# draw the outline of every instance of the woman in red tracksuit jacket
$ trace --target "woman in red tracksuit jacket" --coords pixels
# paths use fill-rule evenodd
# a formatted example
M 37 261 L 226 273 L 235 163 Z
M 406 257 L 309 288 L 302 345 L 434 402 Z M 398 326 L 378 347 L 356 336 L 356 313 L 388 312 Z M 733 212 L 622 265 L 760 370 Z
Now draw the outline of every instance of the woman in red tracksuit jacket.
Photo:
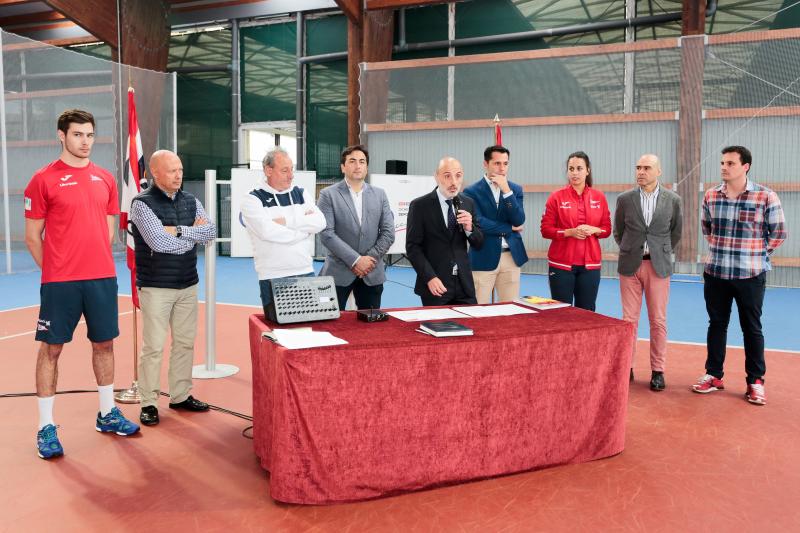
M 599 239 L 609 237 L 611 230 L 610 215 L 605 195 L 592 187 L 591 167 L 588 155 L 582 152 L 575 152 L 568 157 L 567 164 L 568 185 L 552 193 L 547 201 L 541 223 L 541 235 L 552 241 L 548 251 L 549 273 L 549 282 L 552 298 L 589 310 L 594 311 L 600 280 L 601 252 Z

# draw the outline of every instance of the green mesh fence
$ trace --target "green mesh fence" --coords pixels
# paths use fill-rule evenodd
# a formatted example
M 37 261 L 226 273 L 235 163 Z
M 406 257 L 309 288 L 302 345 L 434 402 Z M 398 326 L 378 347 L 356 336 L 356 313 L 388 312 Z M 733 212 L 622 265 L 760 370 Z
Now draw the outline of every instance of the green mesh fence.
M 289 120 L 295 120 L 296 103 L 296 27 L 294 22 L 287 22 L 255 27 L 245 27 L 240 30 L 241 48 L 241 114 L 242 122 L 255 122 Z
M 341 177 L 340 166 L 340 154 L 347 142 L 347 60 L 340 61 L 308 65 L 307 74 L 307 124 L 306 128 L 307 142 L 306 160 L 308 169 L 316 170 L 319 182 L 331 182 Z M 344 16 L 336 16 L 309 20 L 307 24 L 307 54 L 312 55 L 342 51 L 346 49 L 347 35 L 347 23 Z
M 697 226 L 702 191 L 719 184 L 719 154 L 723 146 L 738 144 L 750 147 L 755 155 L 750 178 L 777 191 L 783 204 L 789 236 L 800 228 L 800 174 L 789 162 L 800 138 L 800 38 L 781 33 L 771 40 L 730 43 L 713 39 L 703 48 L 703 36 L 659 43 L 657 49 L 629 52 L 634 69 L 630 77 L 624 75 L 626 52 L 597 50 L 592 55 L 576 50 L 556 55 L 512 55 L 489 59 L 476 57 L 469 63 L 457 57 L 447 63 L 414 64 L 367 68 L 361 72 L 361 112 L 374 169 L 391 159 L 407 160 L 410 174 L 427 175 L 441 156 L 452 155 L 463 162 L 468 184 L 481 175 L 481 151 L 492 142 L 492 118 L 498 113 L 503 121 L 503 143 L 512 151 L 512 179 L 526 187 L 525 206 L 529 218 L 523 236 L 533 259 L 526 269 L 545 272 L 544 254 L 549 243 L 538 234 L 538 223 L 547 194 L 564 184 L 564 160 L 568 153 L 582 149 L 591 155 L 596 185 L 607 194 L 612 209 L 617 194 L 634 186 L 632 166 L 642 153 L 655 153 L 661 157 L 665 185 L 682 191 L 692 229 L 684 238 L 692 244 L 679 259 L 681 273 L 699 273 L 708 247 Z M 800 286 L 800 246 L 791 238 L 773 254 L 773 271 L 768 278 L 771 285 Z M 602 268 L 605 275 L 615 275 L 616 244 L 611 239 L 601 245 L 608 259 Z M 696 99 L 703 112 L 694 123 L 688 107 L 681 111 L 681 101 Z M 679 149 L 698 142 L 699 158 L 687 160 Z M 680 137 L 681 120 L 687 120 L 695 136 Z M 624 107 L 626 89 L 634 95 L 633 106 L 627 113 Z
M 23 195 L 25 188 L 36 171 L 59 157 L 61 147 L 56 132 L 56 119 L 65 109 L 78 108 L 91 112 L 95 118 L 95 141 L 91 156 L 93 162 L 107 169 L 120 180 L 122 176 L 123 153 L 127 138 L 127 89 L 129 81 L 135 89 L 140 130 L 150 143 L 168 149 L 174 149 L 174 105 L 172 76 L 147 70 L 119 66 L 102 58 L 108 50 L 101 46 L 76 49 L 59 48 L 2 31 L 2 65 L 5 130 L 5 159 L 0 166 L 6 174 L 0 185 L 0 272 L 7 273 L 38 269 L 25 248 L 24 229 L 25 224 Z M 113 245 L 116 252 L 124 249 L 120 240 Z

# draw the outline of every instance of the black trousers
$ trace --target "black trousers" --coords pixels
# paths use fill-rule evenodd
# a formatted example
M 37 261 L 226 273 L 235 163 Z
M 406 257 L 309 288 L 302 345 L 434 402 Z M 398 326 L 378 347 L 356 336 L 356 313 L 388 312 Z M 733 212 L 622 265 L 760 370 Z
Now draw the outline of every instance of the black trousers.
M 586 310 L 594 311 L 600 282 L 600 270 L 589 270 L 582 266 L 572 266 L 571 271 L 558 269 L 550 266 L 548 279 L 552 298 Z
M 727 332 L 733 301 L 736 303 L 744 340 L 745 358 L 745 368 L 747 376 L 747 383 L 751 384 L 757 379 L 762 379 L 766 371 L 764 352 L 764 339 L 762 331 L 761 317 L 766 281 L 766 272 L 752 278 L 726 280 L 704 273 L 704 294 L 709 320 L 707 336 L 707 348 L 706 373 L 722 379 L 726 352 Z
M 336 286 L 339 309 L 344 310 L 351 292 L 353 293 L 357 309 L 379 309 L 381 305 L 381 297 L 383 290 L 383 284 L 371 286 L 367 285 L 362 278 L 357 277 L 350 285 L 344 286 Z
M 443 295 L 438 297 L 434 296 L 420 296 L 421 300 L 423 306 L 439 306 L 455 304 L 458 305 L 464 305 L 477 304 L 477 300 L 475 296 L 474 291 L 470 292 L 463 285 L 458 277 L 454 275 L 454 289 L 446 291 Z

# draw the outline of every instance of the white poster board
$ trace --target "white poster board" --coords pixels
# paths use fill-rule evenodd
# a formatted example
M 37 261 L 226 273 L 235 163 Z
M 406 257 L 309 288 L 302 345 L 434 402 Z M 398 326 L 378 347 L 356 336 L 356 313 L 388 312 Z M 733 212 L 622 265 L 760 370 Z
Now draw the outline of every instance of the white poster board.
M 263 171 L 259 169 L 233 168 L 231 174 L 231 246 L 230 257 L 253 257 L 251 240 L 240 218 L 240 206 L 242 199 L 254 189 L 259 187 L 265 178 Z M 308 193 L 313 203 L 316 195 L 316 171 L 295 171 L 293 185 L 301 187 Z M 312 256 L 314 252 L 314 241 L 312 238 L 309 245 Z
M 434 176 L 370 174 L 370 184 L 381 188 L 385 191 L 394 217 L 395 231 L 395 240 L 387 253 L 392 254 L 405 254 L 407 219 L 409 205 L 412 200 L 430 192 L 437 186 Z

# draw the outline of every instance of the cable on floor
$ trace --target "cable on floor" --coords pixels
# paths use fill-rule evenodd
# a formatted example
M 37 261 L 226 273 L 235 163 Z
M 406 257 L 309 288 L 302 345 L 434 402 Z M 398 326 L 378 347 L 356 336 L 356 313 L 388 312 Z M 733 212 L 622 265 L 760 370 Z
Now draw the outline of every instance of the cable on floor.
M 240 418 L 244 420 L 252 422 L 254 417 L 233 410 L 211 404 L 209 404 L 209 409 Z M 0 398 L 10 398 L 31 397 L 36 396 L 36 392 L 22 392 L 18 393 L 6 393 L 0 394 Z M 75 389 L 71 390 L 56 391 L 55 395 L 92 393 L 97 393 L 96 389 L 92 390 L 82 389 Z M 251 425 L 242 430 L 242 436 L 252 440 L 252 433 L 246 433 L 254 427 Z M 159 395 L 169 398 L 169 394 L 161 391 Z M 114 389 L 114 392 L 120 392 L 128 389 Z

